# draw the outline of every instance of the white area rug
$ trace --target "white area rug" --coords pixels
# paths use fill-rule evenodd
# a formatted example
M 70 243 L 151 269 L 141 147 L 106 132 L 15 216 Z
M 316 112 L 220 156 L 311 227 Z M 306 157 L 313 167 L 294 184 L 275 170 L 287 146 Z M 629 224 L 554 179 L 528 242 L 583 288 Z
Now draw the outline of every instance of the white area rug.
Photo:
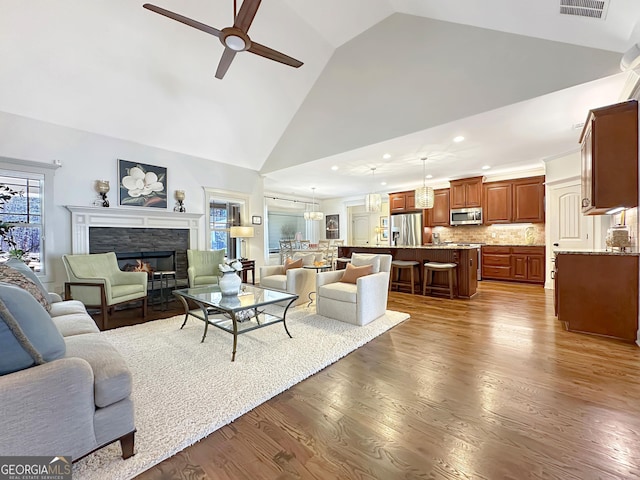
M 205 343 L 200 343 L 204 327 L 202 322 L 191 317 L 183 330 L 178 329 L 184 319 L 183 315 L 130 327 L 120 328 L 103 333 L 126 358 L 133 374 L 133 395 L 136 417 L 136 455 L 127 460 L 122 460 L 119 442 L 104 448 L 75 464 L 73 471 L 73 479 L 129 479 L 194 443 L 264 402 L 341 358 L 409 317 L 406 313 L 387 311 L 385 316 L 363 327 L 355 326 L 316 315 L 315 309 L 302 306 L 290 311 L 287 317 L 287 325 L 293 338 L 287 336 L 282 323 L 239 335 L 235 362 L 231 362 L 232 335 L 210 326 Z

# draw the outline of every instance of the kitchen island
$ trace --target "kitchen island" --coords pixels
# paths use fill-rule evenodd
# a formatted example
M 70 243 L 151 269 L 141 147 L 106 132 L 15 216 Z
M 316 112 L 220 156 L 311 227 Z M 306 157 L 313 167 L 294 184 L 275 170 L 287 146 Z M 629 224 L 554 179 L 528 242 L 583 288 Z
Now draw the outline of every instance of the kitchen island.
M 639 287 L 638 272 L 640 255 L 636 253 L 597 251 L 556 251 L 554 276 L 555 288 L 555 304 L 557 317 L 568 331 L 593 334 L 614 338 L 629 342 L 638 342 L 638 337 Z
M 385 246 L 344 246 L 338 247 L 338 257 L 343 258 L 351 257 L 352 253 L 386 254 L 390 254 L 393 260 L 402 260 L 417 261 L 422 265 L 428 261 L 444 263 L 456 263 L 458 266 L 456 270 L 457 278 L 456 296 L 460 298 L 472 298 L 477 292 L 477 275 L 479 248 L 475 246 L 451 245 L 426 245 L 424 246 L 405 247 Z M 446 272 L 438 272 L 434 274 L 433 283 L 437 286 L 447 286 L 447 279 Z M 420 270 L 422 276 L 423 270 L 421 266 Z M 419 294 L 422 294 L 422 289 L 420 289 Z

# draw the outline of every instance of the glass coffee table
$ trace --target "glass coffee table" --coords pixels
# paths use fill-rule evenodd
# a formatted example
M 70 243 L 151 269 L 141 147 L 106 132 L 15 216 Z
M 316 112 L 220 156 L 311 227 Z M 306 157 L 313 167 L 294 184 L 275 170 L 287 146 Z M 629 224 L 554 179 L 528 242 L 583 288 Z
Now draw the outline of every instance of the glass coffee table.
M 235 358 L 238 335 L 244 333 L 278 323 L 282 323 L 287 334 L 292 339 L 286 324 L 286 313 L 293 302 L 298 299 L 298 295 L 264 288 L 246 284 L 242 284 L 240 293 L 236 296 L 223 296 L 218 286 L 214 285 L 174 290 L 173 294 L 182 301 L 185 311 L 185 319 L 180 329 L 184 327 L 190 315 L 204 322 L 205 326 L 201 343 L 205 340 L 209 324 L 233 334 L 233 341 L 232 362 Z M 194 302 L 198 308 L 189 310 L 188 300 Z

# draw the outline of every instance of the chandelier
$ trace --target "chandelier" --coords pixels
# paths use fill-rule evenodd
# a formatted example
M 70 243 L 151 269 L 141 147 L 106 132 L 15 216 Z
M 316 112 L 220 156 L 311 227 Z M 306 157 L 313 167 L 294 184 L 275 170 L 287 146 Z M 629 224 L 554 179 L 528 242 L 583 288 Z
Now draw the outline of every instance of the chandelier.
M 304 220 L 320 221 L 324 219 L 324 215 L 323 212 L 313 210 L 315 207 L 315 187 L 313 187 L 312 189 L 313 193 L 312 211 L 305 211 L 304 214 Z
M 415 189 L 415 207 L 422 209 L 429 209 L 433 208 L 434 204 L 434 191 L 432 187 L 426 186 L 426 165 L 427 157 L 422 157 L 423 165 L 423 186 Z
M 380 212 L 382 203 L 381 199 L 381 195 L 373 192 L 373 187 L 371 192 L 365 196 L 365 211 L 370 212 Z M 372 173 L 372 177 L 374 179 L 376 167 L 371 168 Z

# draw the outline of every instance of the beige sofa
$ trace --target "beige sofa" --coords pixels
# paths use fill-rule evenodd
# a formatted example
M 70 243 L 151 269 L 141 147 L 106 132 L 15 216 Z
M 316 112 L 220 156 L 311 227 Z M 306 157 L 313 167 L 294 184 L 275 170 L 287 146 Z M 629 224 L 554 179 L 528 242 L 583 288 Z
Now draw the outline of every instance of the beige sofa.
M 80 301 L 62 301 L 58 295 L 48 294 L 50 312 L 28 291 L 13 284 L 0 282 L 0 360 L 0 456 L 34 455 L 43 456 L 70 455 L 74 461 L 101 447 L 119 440 L 121 445 L 123 459 L 134 454 L 134 406 L 131 398 L 132 384 L 131 374 L 123 357 L 102 335 Z

